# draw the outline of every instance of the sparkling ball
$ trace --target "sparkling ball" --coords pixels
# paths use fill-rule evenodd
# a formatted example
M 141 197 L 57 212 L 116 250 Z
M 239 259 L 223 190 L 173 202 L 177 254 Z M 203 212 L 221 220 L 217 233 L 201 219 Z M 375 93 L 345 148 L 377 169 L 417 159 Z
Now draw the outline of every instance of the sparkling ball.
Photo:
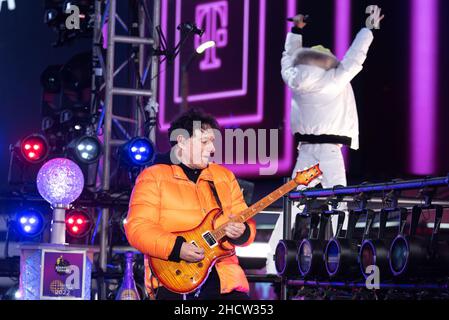
M 66 206 L 70 204 L 78 198 L 82 191 L 84 186 L 84 177 L 82 172 L 78 165 L 69 159 L 61 158 L 55 158 L 45 163 L 39 171 L 37 178 L 37 184 L 38 190 L 41 196 L 52 205 L 62 205 Z

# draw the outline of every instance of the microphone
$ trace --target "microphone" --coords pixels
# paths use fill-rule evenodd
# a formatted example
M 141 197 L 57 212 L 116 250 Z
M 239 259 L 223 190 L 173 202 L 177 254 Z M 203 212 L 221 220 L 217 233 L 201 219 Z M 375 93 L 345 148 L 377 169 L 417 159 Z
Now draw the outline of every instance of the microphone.
M 309 19 L 309 15 L 305 15 L 303 19 L 303 22 L 307 22 L 311 21 Z M 294 18 L 296 17 L 289 17 L 291 18 L 287 18 L 287 22 L 288 21 L 294 22 L 295 20 Z

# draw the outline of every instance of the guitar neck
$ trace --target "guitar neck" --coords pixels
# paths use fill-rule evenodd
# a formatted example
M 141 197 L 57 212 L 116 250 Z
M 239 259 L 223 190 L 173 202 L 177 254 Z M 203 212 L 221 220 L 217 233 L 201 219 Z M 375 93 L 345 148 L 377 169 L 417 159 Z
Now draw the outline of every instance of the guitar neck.
M 294 179 L 290 181 L 255 203 L 251 206 L 244 210 L 236 217 L 229 221 L 236 222 L 240 222 L 242 223 L 248 220 L 273 203 L 292 190 L 298 186 Z M 226 224 L 224 224 L 216 229 L 212 232 L 215 239 L 220 240 L 225 237 L 225 233 L 224 228 Z

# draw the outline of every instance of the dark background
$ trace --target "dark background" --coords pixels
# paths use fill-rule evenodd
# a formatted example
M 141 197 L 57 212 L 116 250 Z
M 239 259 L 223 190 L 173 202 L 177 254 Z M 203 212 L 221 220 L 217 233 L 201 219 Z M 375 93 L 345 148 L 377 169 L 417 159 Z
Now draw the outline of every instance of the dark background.
M 350 152 L 349 183 L 358 183 L 362 181 L 380 181 L 388 179 L 417 177 L 408 171 L 408 149 L 410 142 L 408 122 L 410 105 L 409 96 L 409 71 L 410 5 L 410 1 L 402 0 L 391 1 L 385 0 L 370 1 L 352 0 L 352 39 L 368 17 L 364 12 L 367 5 L 378 4 L 386 16 L 379 30 L 375 31 L 375 38 L 363 70 L 352 82 L 358 106 L 360 129 L 360 150 Z M 43 1 L 16 0 L 16 11 L 8 11 L 4 3 L 0 15 L 0 188 L 5 189 L 9 158 L 9 145 L 22 137 L 40 130 L 41 119 L 40 114 L 41 96 L 40 75 L 47 65 L 65 63 L 72 55 L 90 49 L 91 41 L 87 39 L 74 41 L 72 45 L 54 49 L 51 45 L 56 36 L 43 22 Z M 449 2 L 440 0 L 439 4 L 438 95 L 437 125 L 435 129 L 438 134 L 436 164 L 435 176 L 449 173 L 449 127 L 446 122 L 449 118 L 448 104 L 449 94 L 447 87 L 449 74 L 448 41 L 448 24 Z M 278 106 L 283 104 L 283 85 L 280 75 L 280 59 L 283 47 L 285 24 L 283 17 L 285 10 L 283 2 L 269 0 L 267 9 L 266 68 L 266 118 L 276 114 Z M 334 1 L 328 0 L 315 1 L 303 0 L 298 2 L 299 11 L 310 14 L 311 20 L 304 33 L 306 46 L 319 43 L 333 49 Z M 419 27 L 420 21 L 412 21 Z

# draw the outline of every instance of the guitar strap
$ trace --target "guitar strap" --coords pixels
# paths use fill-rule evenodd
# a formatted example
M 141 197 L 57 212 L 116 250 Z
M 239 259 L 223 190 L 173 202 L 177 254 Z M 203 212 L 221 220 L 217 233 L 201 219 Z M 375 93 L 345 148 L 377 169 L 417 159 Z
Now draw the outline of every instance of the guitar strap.
M 210 187 L 217 203 L 220 209 L 222 210 L 222 205 L 217 192 L 215 187 L 214 182 L 210 181 L 208 181 Z

